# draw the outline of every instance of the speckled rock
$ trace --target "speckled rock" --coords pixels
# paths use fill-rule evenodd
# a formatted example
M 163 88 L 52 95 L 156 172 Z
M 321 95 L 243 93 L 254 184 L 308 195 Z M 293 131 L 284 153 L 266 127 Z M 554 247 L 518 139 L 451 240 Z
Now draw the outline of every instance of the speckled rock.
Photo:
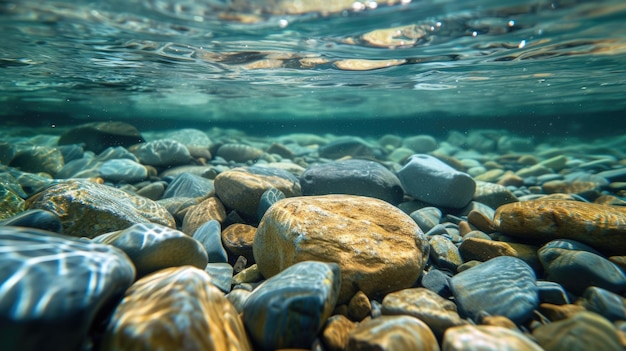
M 347 347 L 350 332 L 356 327 L 356 324 L 343 315 L 334 315 L 329 317 L 327 321 L 321 336 L 321 339 L 324 345 L 331 351 L 343 351 Z
M 54 176 L 64 167 L 64 161 L 62 153 L 56 148 L 44 146 L 33 146 L 31 147 L 18 149 L 17 153 L 14 156 L 8 166 L 19 168 L 21 171 L 33 173 L 43 172 Z
M 535 200 L 504 205 L 497 210 L 494 219 L 494 225 L 495 229 L 507 235 L 538 240 L 545 242 L 556 239 L 572 239 L 589 245 L 596 249 L 606 253 L 617 255 L 626 255 L 626 208 L 573 201 L 545 200 Z
M 40 193 L 29 199 L 28 209 L 43 209 L 55 213 L 60 219 L 63 225 L 63 234 L 75 236 L 83 236 L 92 238 L 100 234 L 124 229 L 134 224 L 152 222 L 174 228 L 176 223 L 170 213 L 157 203 L 139 196 L 134 196 L 115 188 L 91 182 L 78 180 L 69 180 L 52 186 Z
M 419 276 L 428 258 L 428 244 L 422 232 L 412 219 L 395 207 L 384 201 L 372 198 L 348 195 L 327 195 L 289 198 L 280 201 L 270 208 L 259 225 L 254 241 L 254 256 L 260 270 L 265 277 L 271 277 L 291 265 L 304 260 L 319 260 L 338 263 L 342 272 L 342 283 L 339 302 L 347 302 L 359 289 L 371 297 L 411 286 Z
M 405 289 L 395 292 L 386 295 L 382 302 L 382 313 L 385 315 L 410 315 L 415 317 L 426 323 L 438 337 L 441 337 L 446 330 L 451 327 L 469 324 L 458 315 L 456 305 L 451 301 L 440 296 L 436 293 L 430 290 L 423 288 L 413 288 L 411 289 Z
M 547 279 L 559 283 L 567 290 L 579 296 L 588 286 L 595 286 L 609 290 L 620 294 L 626 291 L 626 274 L 616 265 L 601 255 L 596 251 L 587 246 L 571 240 L 555 240 L 545 245 L 538 250 L 539 258 L 545 270 Z
M 98 170 L 101 177 L 107 180 L 118 182 L 122 181 L 132 183 L 140 181 L 148 177 L 148 170 L 142 165 L 130 159 L 114 159 L 103 162 L 100 166 Z
M 433 235 L 427 237 L 430 245 L 430 257 L 433 263 L 436 267 L 454 272 L 456 272 L 457 267 L 463 263 L 463 261 L 460 255 L 459 250 L 453 242 L 444 235 Z
M 189 265 L 204 269 L 208 261 L 207 253 L 203 246 L 196 240 L 177 230 L 153 223 L 142 223 L 133 225 L 126 229 L 101 235 L 94 238 L 94 242 L 112 245 L 125 252 L 132 261 L 136 268 L 138 277 L 142 277 L 148 274 L 165 268 Z
M 242 256 L 246 258 L 249 263 L 254 263 L 253 248 L 254 237 L 255 237 L 257 228 L 244 224 L 232 224 L 224 229 L 221 234 L 223 244 L 235 257 Z
M 144 140 L 139 131 L 132 125 L 122 122 L 95 122 L 77 126 L 64 133 L 60 138 L 58 142 L 59 145 L 74 144 L 83 144 L 87 150 L 99 153 L 109 147 L 116 146 L 127 147 L 134 144 L 143 143 Z
M 202 225 L 193 233 L 192 238 L 197 240 L 205 249 L 208 255 L 208 261 L 211 263 L 224 263 L 228 262 L 228 256 L 222 244 L 221 235 L 221 226 L 219 221 L 215 220 L 209 220 Z
M 313 341 L 334 308 L 337 300 L 341 278 L 338 265 L 331 263 L 325 263 L 313 261 L 308 261 L 295 264 L 269 279 L 256 288 L 245 301 L 243 312 L 243 320 L 251 338 L 259 349 L 266 350 L 272 350 L 284 348 L 310 348 Z
M 475 182 L 468 174 L 458 171 L 432 156 L 423 154 L 417 154 L 410 157 L 405 166 L 396 173 L 406 193 L 421 201 L 437 206 L 456 208 L 461 208 L 467 205 L 471 201 L 476 186 Z
M 372 161 L 356 159 L 350 159 L 350 160 L 338 161 L 321 164 L 312 165 L 301 175 L 300 180 L 303 195 L 349 194 L 373 197 L 395 204 L 399 203 L 402 199 L 404 193 L 399 180 L 396 175 L 380 164 Z
M 301 190 L 299 179 L 288 172 L 284 171 L 252 166 L 253 167 L 242 167 L 229 170 L 221 173 L 215 178 L 214 183 L 216 193 L 226 207 L 237 210 L 242 215 L 255 218 L 262 194 L 269 189 L 274 188 L 279 190 L 284 193 L 286 197 L 301 196 Z
M 599 351 L 608 351 L 623 350 L 620 339 L 615 327 L 607 320 L 596 313 L 590 312 L 580 312 L 569 318 L 540 326 L 533 330 L 532 334 L 542 348 L 546 351 L 558 351 L 562 350 L 575 351 L 586 351 L 590 350 Z
M 423 321 L 411 316 L 382 316 L 361 323 L 350 333 L 347 351 L 399 351 L 410 350 L 439 351 L 440 349 L 436 339 L 429 327 Z
M 102 308 L 115 302 L 131 284 L 135 276 L 134 266 L 124 253 L 116 248 L 30 228 L 8 227 L 0 227 L 0 289 L 2 293 L 0 300 L 0 344 L 4 350 L 83 350 L 88 346 L 88 330 L 101 322 L 97 317 Z
M 168 185 L 163 197 L 163 198 L 178 197 L 204 197 L 210 194 L 214 189 L 212 180 L 192 174 L 193 173 L 183 172 L 174 178 Z
M 193 235 L 200 226 L 210 220 L 215 220 L 222 224 L 226 218 L 226 212 L 222 203 L 217 197 L 210 197 L 189 209 L 184 217 L 181 230 L 188 235 Z
M 225 144 L 219 147 L 217 151 L 216 156 L 221 157 L 228 161 L 232 161 L 236 162 L 241 163 L 248 161 L 254 161 L 259 159 L 263 154 L 263 150 L 248 145 L 242 144 L 237 144 L 234 143 L 230 144 Z
M 156 166 L 170 166 L 184 164 L 191 160 L 191 156 L 187 148 L 181 143 L 174 140 L 162 139 L 140 144 L 131 150 L 135 154 L 142 164 Z
M 529 319 L 533 311 L 538 305 L 538 298 L 535 274 L 530 266 L 518 258 L 506 256 L 500 256 L 463 271 L 452 277 L 450 281 L 452 291 L 457 303 L 458 308 L 462 316 L 466 316 L 475 320 L 482 311 L 492 315 L 502 315 L 518 323 L 522 323 Z
M 443 339 L 442 349 L 445 351 L 467 351 L 471 350 L 490 351 L 543 351 L 543 349 L 532 340 L 520 332 L 503 327 L 498 326 L 476 325 L 466 325 L 450 328 L 446 332 Z
M 24 211 L 26 207 L 25 202 L 22 198 L 8 188 L 4 184 L 0 184 L 0 220 L 6 219 L 14 216 Z
M 137 281 L 127 290 L 126 295 L 116 309 L 107 328 L 102 345 L 101 350 L 121 351 L 132 350 L 252 350 L 242 322 L 237 312 L 221 291 L 211 284 L 211 279 L 204 271 L 190 266 L 169 268 L 156 272 Z
M 358 321 L 362 320 L 371 314 L 372 308 L 371 303 L 369 299 L 366 294 L 359 290 L 350 300 L 348 304 L 348 315 L 351 320 Z

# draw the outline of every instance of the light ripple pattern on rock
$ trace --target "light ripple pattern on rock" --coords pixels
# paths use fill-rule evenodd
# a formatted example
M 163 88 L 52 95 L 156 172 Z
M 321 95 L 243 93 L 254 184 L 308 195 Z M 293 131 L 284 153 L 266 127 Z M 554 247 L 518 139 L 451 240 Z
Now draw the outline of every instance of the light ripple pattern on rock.
M 221 226 L 219 221 L 215 220 L 209 220 L 198 228 L 193 234 L 192 238 L 195 239 L 202 244 L 208 254 L 208 261 L 211 263 L 223 263 L 228 262 L 228 255 L 222 243 L 221 234 Z
M 184 164 L 191 160 L 191 156 L 188 149 L 181 143 L 174 140 L 162 139 L 140 144 L 133 151 L 142 164 L 156 166 L 168 166 Z
M 469 351 L 473 350 L 488 351 L 542 351 L 542 348 L 526 336 L 516 331 L 504 327 L 484 325 L 467 325 L 449 328 L 444 335 L 442 347 L 443 351 Z
M 325 195 L 288 198 L 275 203 L 267 212 L 259 225 L 254 240 L 253 251 L 256 262 L 262 274 L 267 278 L 275 275 L 287 267 L 301 261 L 314 260 L 339 263 L 342 273 L 342 285 L 339 299 L 341 303 L 346 303 L 359 289 L 371 298 L 400 289 L 410 287 L 417 279 L 425 266 L 429 253 L 428 243 L 423 233 L 410 217 L 389 203 L 375 198 L 347 195 Z
M 177 176 L 168 186 L 162 198 L 179 197 L 202 197 L 207 196 L 210 192 L 214 190 L 213 183 L 211 180 L 193 174 L 188 172 L 183 172 Z
M 35 229 L 15 227 L 0 227 L 0 348 L 7 350 L 82 350 L 86 343 L 88 331 L 101 308 L 112 303 L 123 294 L 135 278 L 135 270 L 132 263 L 123 252 L 113 247 Z
M 347 351 L 403 351 L 408 350 L 439 351 L 440 349 L 436 339 L 429 327 L 423 321 L 411 316 L 382 316 L 361 323 L 350 333 Z
M 116 182 L 121 181 L 132 183 L 140 181 L 148 177 L 148 171 L 144 166 L 130 159 L 114 159 L 103 162 L 99 169 L 99 173 L 102 178 Z
M 63 233 L 72 236 L 83 236 L 92 238 L 100 234 L 124 229 L 134 224 L 152 222 L 175 228 L 175 220 L 168 211 L 157 203 L 148 199 L 132 195 L 115 188 L 87 181 L 77 180 L 69 180 L 52 186 L 33 197 L 29 199 L 28 209 L 43 209 L 55 213 L 60 219 L 63 225 Z
M 105 351 L 146 350 L 207 350 L 226 351 L 239 350 L 246 351 L 252 349 L 241 320 L 235 308 L 219 289 L 212 285 L 210 277 L 202 270 L 188 266 L 169 268 L 156 272 L 137 281 L 127 290 L 126 295 L 115 311 L 107 328 L 101 349 Z
M 258 286 L 246 300 L 243 309 L 243 320 L 251 338 L 258 347 L 264 350 L 272 350 L 284 348 L 309 348 L 334 308 L 337 300 L 341 278 L 338 264 L 313 261 L 305 261 L 291 266 Z
M 538 297 L 535 274 L 531 267 L 519 258 L 505 256 L 500 256 L 487 261 L 453 276 L 450 281 L 451 289 L 461 314 L 476 320 L 477 316 L 483 311 L 493 315 L 499 315 L 504 316 L 517 323 L 522 323 L 531 317 L 533 311 L 538 305 Z

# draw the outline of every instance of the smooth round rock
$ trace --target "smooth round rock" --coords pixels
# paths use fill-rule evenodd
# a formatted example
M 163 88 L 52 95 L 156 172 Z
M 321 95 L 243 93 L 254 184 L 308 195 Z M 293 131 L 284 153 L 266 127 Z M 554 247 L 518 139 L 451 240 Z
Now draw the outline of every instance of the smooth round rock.
M 213 263 L 228 263 L 228 256 L 222 244 L 221 235 L 221 226 L 219 221 L 215 220 L 209 220 L 198 228 L 193 234 L 192 238 L 197 240 L 205 249 L 208 255 L 208 262 Z
M 468 174 L 458 171 L 432 156 L 423 154 L 417 154 L 410 157 L 405 165 L 397 173 L 405 192 L 412 196 L 416 199 L 437 206 L 455 208 L 461 208 L 467 205 L 471 201 L 476 187 L 476 183 Z
M 254 218 L 256 216 L 262 194 L 268 190 L 274 188 L 284 193 L 286 197 L 301 196 L 301 189 L 299 179 L 290 173 L 282 170 L 251 166 L 235 168 L 221 173 L 215 178 L 214 183 L 216 194 L 221 199 L 225 206 L 236 210 L 242 215 Z
M 271 277 L 289 266 L 301 261 L 316 260 L 339 263 L 342 273 L 342 282 L 339 302 L 347 302 L 359 289 L 371 298 L 396 290 L 409 287 L 415 282 L 421 273 L 428 258 L 428 243 L 420 229 L 410 217 L 395 207 L 384 201 L 372 198 L 349 195 L 326 195 L 289 198 L 279 201 L 270 208 L 259 225 L 254 241 L 253 252 L 260 271 L 266 277 Z
M 493 222 L 495 230 L 511 236 L 538 240 L 545 242 L 557 239 L 572 239 L 589 245 L 605 253 L 615 255 L 626 255 L 626 208 L 574 201 L 546 200 L 534 200 L 503 205 L 497 209 Z
M 112 245 L 125 252 L 132 261 L 136 268 L 138 277 L 142 277 L 148 274 L 165 268 L 189 265 L 204 269 L 208 261 L 208 256 L 204 247 L 196 240 L 177 230 L 153 223 L 142 223 L 133 225 L 126 229 L 101 235 L 94 238 L 94 242 Z
M 117 307 L 109 323 L 100 349 L 104 351 L 145 350 L 252 350 L 242 322 L 236 310 L 220 290 L 211 284 L 211 278 L 202 270 L 188 266 L 160 270 L 137 281 L 127 290 L 124 298 Z
M 115 188 L 87 181 L 77 180 L 69 180 L 54 185 L 34 196 L 29 199 L 28 209 L 44 209 L 56 214 L 60 219 L 63 226 L 63 233 L 72 236 L 82 236 L 92 238 L 100 234 L 124 229 L 136 223 L 155 223 L 175 228 L 175 220 L 167 210 L 154 201 L 138 196 L 133 195 Z
M 534 309 L 539 305 L 535 274 L 531 267 L 518 258 L 506 256 L 500 256 L 461 272 L 451 278 L 450 283 L 452 292 L 456 300 L 460 314 L 476 320 L 483 311 L 491 315 L 499 315 L 504 316 L 517 323 L 523 323 L 531 317 Z
M 443 235 L 433 235 L 427 237 L 430 245 L 430 257 L 434 265 L 438 268 L 448 270 L 452 272 L 456 272 L 458 266 L 460 266 L 463 262 L 457 246 L 449 239 Z
M 142 164 L 160 167 L 161 166 L 170 166 L 184 164 L 188 162 L 192 159 L 188 149 L 181 143 L 174 140 L 162 139 L 140 144 L 132 150 Z
M 348 345 L 345 351 L 401 351 L 410 350 L 439 351 L 440 349 L 434 334 L 426 324 L 417 318 L 410 316 L 382 316 L 377 318 L 368 320 L 361 323 L 350 333 Z
M 348 137 L 335 140 L 320 147 L 318 151 L 320 157 L 331 159 L 338 159 L 346 156 L 359 157 L 375 157 L 376 151 L 372 146 L 360 138 L 354 137 Z
M 217 151 L 216 156 L 221 157 L 228 161 L 232 161 L 236 162 L 241 163 L 248 161 L 254 161 L 259 159 L 263 154 L 263 150 L 248 145 L 242 144 L 238 144 L 233 143 L 229 144 L 225 144 L 219 147 Z
M 144 139 L 136 128 L 128 123 L 120 122 L 95 122 L 77 126 L 64 133 L 60 138 L 58 142 L 59 145 L 74 144 L 83 144 L 86 150 L 90 150 L 97 154 L 109 147 L 116 146 L 127 147 L 134 144 L 143 143 Z
M 588 310 L 599 314 L 613 322 L 620 320 L 626 320 L 626 299 L 619 295 L 598 287 L 590 286 L 584 292 L 581 298 L 576 303 L 579 305 L 584 307 Z
M 487 239 L 475 238 L 465 236 L 458 249 L 464 261 L 476 260 L 483 262 L 499 256 L 510 256 L 520 258 L 530 266 L 537 272 L 541 271 L 543 268 L 538 258 L 537 252 L 538 246 L 515 243 L 511 243 Z
M 487 205 L 495 209 L 504 204 L 512 203 L 518 201 L 517 197 L 508 189 L 506 187 L 497 184 L 479 181 L 476 181 L 476 188 L 475 192 L 473 196 L 473 200 Z
M 444 351 L 466 351 L 470 350 L 491 351 L 543 351 L 543 349 L 528 337 L 514 330 L 499 326 L 477 325 L 465 325 L 450 328 L 445 333 L 442 346 Z
M 377 198 L 393 204 L 399 203 L 403 197 L 403 192 L 401 184 L 396 175 L 380 164 L 372 161 L 356 159 L 338 161 L 313 165 L 306 169 L 300 178 L 300 182 L 303 195 L 347 194 L 365 196 Z
M 131 284 L 135 277 L 135 270 L 132 263 L 123 252 L 113 247 L 30 228 L 12 227 L 0 227 L 0 290 L 2 294 L 0 298 L 0 343 L 2 349 L 9 350 L 39 351 L 45 349 L 68 350 L 77 350 L 86 349 L 89 329 L 102 322 L 96 318 L 104 307 L 113 304 Z
M 246 258 L 249 263 L 254 263 L 253 248 L 254 237 L 255 237 L 257 228 L 249 225 L 236 223 L 229 226 L 224 229 L 221 234 L 223 244 L 235 257 L 242 256 Z
M 402 146 L 409 149 L 413 150 L 414 153 L 427 153 L 433 151 L 437 148 L 437 141 L 432 136 L 426 135 L 415 135 L 417 136 L 406 137 L 402 142 Z
M 205 197 L 214 190 L 213 182 L 209 179 L 192 174 L 193 173 L 183 172 L 174 178 L 171 183 L 169 183 L 163 195 L 163 198 L 180 197 Z
M 264 282 L 251 293 L 246 300 L 243 307 L 243 320 L 253 342 L 264 350 L 272 350 L 284 348 L 299 348 L 310 349 L 314 340 L 334 308 L 337 300 L 341 278 L 339 268 L 336 264 L 311 261 L 305 261 L 293 265 Z
M 425 207 L 418 210 L 414 211 L 410 213 L 410 217 L 416 222 L 422 231 L 427 232 L 431 230 L 435 226 L 440 223 L 442 216 L 441 210 L 435 207 Z
M 33 173 L 43 172 L 54 176 L 64 167 L 64 161 L 62 153 L 56 148 L 44 146 L 34 146 L 26 148 L 18 149 L 8 166 L 19 168 L 21 171 Z
M 144 166 L 130 159 L 114 159 L 103 162 L 99 169 L 99 173 L 101 177 L 107 180 L 118 182 L 122 181 L 132 183 L 140 181 L 148 177 L 148 171 Z
M 192 235 L 205 223 L 211 220 L 215 220 L 220 223 L 224 222 L 226 218 L 226 211 L 221 201 L 215 197 L 209 197 L 198 204 L 189 208 L 184 217 L 181 231 L 188 235 Z

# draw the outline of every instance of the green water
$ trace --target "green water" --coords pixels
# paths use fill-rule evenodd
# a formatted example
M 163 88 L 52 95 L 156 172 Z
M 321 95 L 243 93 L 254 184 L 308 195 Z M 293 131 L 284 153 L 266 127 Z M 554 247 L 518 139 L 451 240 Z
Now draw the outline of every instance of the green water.
M 0 47 L 0 117 L 2 124 L 14 126 L 65 127 L 92 121 L 128 121 L 141 127 L 228 126 L 270 134 L 296 130 L 376 133 L 384 131 L 414 133 L 478 127 L 500 127 L 527 134 L 598 133 L 622 133 L 626 108 L 626 5 L 621 1 L 468 1 L 434 0 L 387 3 L 362 2 L 342 10 L 343 1 L 312 1 L 313 10 L 301 14 L 287 13 L 300 1 L 218 1 L 168 0 L 54 1 L 22 0 L 0 3 L 0 29 L 3 43 Z M 366 70 L 347 70 L 340 62 L 352 60 L 399 60 L 389 67 Z M 391 38 L 384 44 L 368 39 L 371 33 L 398 27 L 409 28 L 410 33 Z

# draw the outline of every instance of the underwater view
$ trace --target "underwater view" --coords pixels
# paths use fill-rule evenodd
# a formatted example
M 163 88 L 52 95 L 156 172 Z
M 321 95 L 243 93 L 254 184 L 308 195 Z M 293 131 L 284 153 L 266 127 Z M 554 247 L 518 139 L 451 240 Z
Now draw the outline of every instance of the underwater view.
M 622 1 L 438 0 L 345 1 L 341 0 L 49 0 L 0 1 L 0 335 L 0 350 L 311 350 L 320 351 L 359 350 L 626 350 L 626 3 Z

